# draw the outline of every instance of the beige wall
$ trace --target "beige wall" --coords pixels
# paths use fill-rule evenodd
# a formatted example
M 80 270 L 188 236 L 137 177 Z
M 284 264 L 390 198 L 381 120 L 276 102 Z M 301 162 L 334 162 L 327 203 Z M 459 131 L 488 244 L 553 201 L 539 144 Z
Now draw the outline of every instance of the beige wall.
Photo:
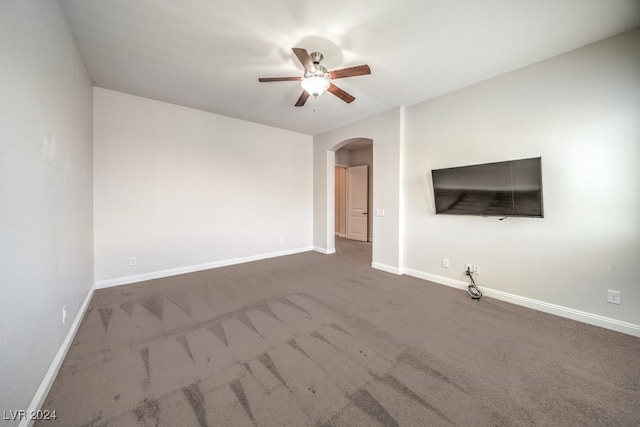
M 93 287 L 92 154 L 92 86 L 63 13 L 57 1 L 3 0 L 0 4 L 0 286 L 1 293 L 0 304 L 0 408 L 6 411 L 26 410 L 46 378 L 52 382 L 55 369 L 49 370 L 65 355 L 59 353 L 83 304 Z M 67 322 L 62 323 L 62 309 L 67 306 Z
M 447 283 L 467 283 L 463 268 L 466 262 L 481 266 L 477 284 L 496 291 L 491 295 L 540 308 L 598 322 L 605 316 L 610 327 L 627 327 L 624 322 L 635 325 L 640 335 L 640 196 L 640 35 L 640 28 L 632 31 L 490 80 L 407 108 L 404 186 L 405 212 L 404 269 L 429 279 Z M 545 215 L 544 219 L 508 218 L 503 221 L 493 218 L 435 215 L 430 177 L 430 169 L 541 156 Z M 622 291 L 622 305 L 616 305 L 606 302 L 607 289 Z M 450 260 L 450 269 L 442 268 L 442 257 Z
M 108 286 L 312 249 L 312 137 L 301 134 L 103 89 L 95 88 L 95 274 L 98 287 Z M 129 266 L 130 257 L 137 257 L 136 266 Z

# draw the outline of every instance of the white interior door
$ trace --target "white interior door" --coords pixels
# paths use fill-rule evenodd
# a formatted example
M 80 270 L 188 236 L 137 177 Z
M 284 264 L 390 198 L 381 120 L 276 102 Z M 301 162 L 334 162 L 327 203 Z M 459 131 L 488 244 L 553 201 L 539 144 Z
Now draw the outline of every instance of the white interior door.
M 367 241 L 368 237 L 368 165 L 364 165 L 347 168 L 346 178 L 347 184 L 347 238 L 362 241 Z

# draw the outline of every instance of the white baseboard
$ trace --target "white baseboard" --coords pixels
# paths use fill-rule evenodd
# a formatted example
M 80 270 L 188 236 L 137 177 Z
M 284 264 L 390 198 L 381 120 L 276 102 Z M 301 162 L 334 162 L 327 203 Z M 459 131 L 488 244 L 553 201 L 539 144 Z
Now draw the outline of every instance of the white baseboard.
M 68 332 L 59 349 L 32 400 L 26 412 L 28 414 L 38 411 L 42 406 L 55 380 L 59 370 L 63 362 L 77 332 L 81 323 L 85 316 L 88 307 L 94 293 L 95 287 L 91 287 L 76 316 Z M 23 419 L 18 426 L 23 427 L 32 426 L 35 420 L 29 420 Z
M 372 262 L 371 265 L 372 268 L 394 274 L 399 275 L 403 274 L 403 271 L 399 268 L 380 263 L 376 262 Z
M 315 250 L 315 247 L 303 247 L 293 249 L 243 257 L 218 261 L 196 265 L 158 271 L 136 275 L 128 276 L 105 280 L 97 281 L 95 285 L 97 289 L 105 288 L 156 279 L 194 272 L 228 266 L 282 256 L 295 254 Z
M 404 268 L 403 273 L 408 275 L 414 277 L 429 281 L 459 289 L 466 290 L 468 285 L 466 282 L 461 281 L 440 276 L 412 269 Z M 483 292 L 484 291 L 485 287 L 482 287 Z
M 484 295 L 493 298 L 540 311 L 551 314 L 616 331 L 630 335 L 640 337 L 640 325 L 621 321 L 614 319 L 554 304 L 484 287 L 478 286 Z M 468 286 L 468 283 L 412 269 L 404 268 L 404 273 L 411 276 L 459 289 L 466 290 Z
M 316 246 L 314 246 L 313 249 L 314 251 L 319 252 L 323 254 L 333 254 L 336 252 L 335 248 L 329 249 L 324 248 Z

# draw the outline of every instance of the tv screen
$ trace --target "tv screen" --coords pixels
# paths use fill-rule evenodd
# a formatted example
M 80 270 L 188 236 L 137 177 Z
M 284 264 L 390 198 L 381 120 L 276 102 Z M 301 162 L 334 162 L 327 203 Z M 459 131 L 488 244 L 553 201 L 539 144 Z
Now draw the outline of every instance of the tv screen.
M 512 217 L 543 217 L 542 181 L 541 170 L 541 157 L 432 170 L 432 177 L 436 214 L 471 215 Z

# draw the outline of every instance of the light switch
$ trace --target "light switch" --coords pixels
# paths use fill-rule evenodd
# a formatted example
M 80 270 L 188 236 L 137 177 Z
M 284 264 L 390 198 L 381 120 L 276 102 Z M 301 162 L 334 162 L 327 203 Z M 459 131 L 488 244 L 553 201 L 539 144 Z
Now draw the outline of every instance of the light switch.
M 384 217 L 385 215 L 385 210 L 380 208 L 376 208 L 375 213 L 376 216 L 379 217 Z

